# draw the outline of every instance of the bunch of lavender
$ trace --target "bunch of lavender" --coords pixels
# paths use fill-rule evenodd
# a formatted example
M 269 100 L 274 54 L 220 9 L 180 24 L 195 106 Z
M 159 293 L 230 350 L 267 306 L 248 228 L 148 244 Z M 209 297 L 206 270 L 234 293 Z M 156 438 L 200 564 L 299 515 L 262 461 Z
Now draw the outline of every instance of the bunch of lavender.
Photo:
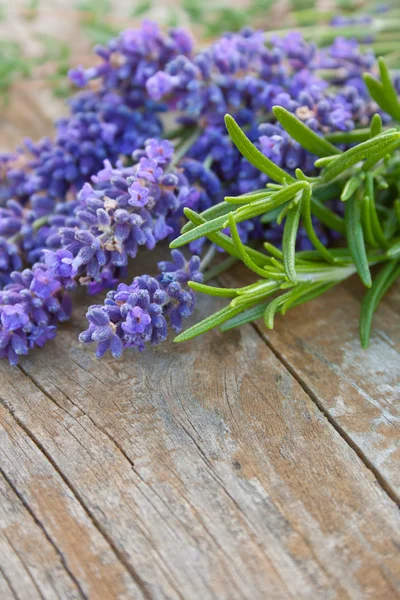
M 273 328 L 275 315 L 315 298 L 356 272 L 367 289 L 361 308 L 360 335 L 363 348 L 368 346 L 373 316 L 381 299 L 400 275 L 400 204 L 398 200 L 398 186 L 400 135 L 397 128 L 382 129 L 382 121 L 378 113 L 371 121 L 367 139 L 344 152 L 308 127 L 295 116 L 281 107 L 274 107 L 274 113 L 289 134 L 305 148 L 320 157 L 315 162 L 316 169 L 322 169 L 317 177 L 308 177 L 298 168 L 294 177 L 264 156 L 251 142 L 232 117 L 226 115 L 226 125 L 233 141 L 245 158 L 275 182 L 251 194 L 225 198 L 225 203 L 213 211 L 223 216 L 200 215 L 190 210 L 184 211 L 192 223 L 170 246 L 178 247 L 205 235 L 213 242 L 218 244 L 234 257 L 241 260 L 258 279 L 254 284 L 232 290 L 207 286 L 194 282 L 189 284 L 192 289 L 209 294 L 231 298 L 230 305 L 176 337 L 176 341 L 188 340 L 216 326 L 226 330 L 263 317 L 267 328 Z M 237 224 L 258 216 L 270 214 L 278 210 L 280 221 L 284 220 L 282 250 L 267 242 L 263 253 L 243 244 L 238 233 Z M 344 207 L 343 219 L 324 206 L 324 218 L 335 228 L 344 233 L 348 245 L 338 248 L 326 248 L 313 227 L 312 215 L 320 210 L 319 194 L 335 184 Z M 400 121 L 400 102 L 384 61 L 379 60 L 381 81 L 365 74 L 366 84 L 376 102 L 394 119 Z M 296 253 L 296 242 L 300 219 L 315 250 Z M 370 269 L 374 264 L 384 264 L 373 280 Z M 222 233 L 223 227 L 229 227 L 231 238 Z
M 61 246 L 81 283 L 86 283 L 92 293 L 117 284 L 123 275 L 128 259 L 136 256 L 138 247 L 145 245 L 150 249 L 160 240 L 177 235 L 184 207 L 213 214 L 224 193 L 233 194 L 264 186 L 270 176 L 267 172 L 261 174 L 243 158 L 224 131 L 223 114 L 229 108 L 266 157 L 272 156 L 293 175 L 299 166 L 310 175 L 314 174 L 313 148 L 303 148 L 284 129 L 272 110 L 274 104 L 284 106 L 319 135 L 349 134 L 355 123 L 363 125 L 375 106 L 367 97 L 360 78 L 361 71 L 370 68 L 371 57 L 345 44 L 322 53 L 295 34 L 265 46 L 265 35 L 245 30 L 239 34 L 228 34 L 206 51 L 194 54 L 189 36 L 180 28 L 164 36 L 154 24 L 145 22 L 141 30 L 124 32 L 107 46 L 97 49 L 102 62 L 93 69 L 72 71 L 71 76 L 76 85 L 89 87 L 71 101 L 71 117 L 59 122 L 54 143 L 46 140 L 1 160 L 2 180 L 0 186 L 5 224 L 0 246 L 0 277 L 3 285 L 9 282 L 11 271 L 22 264 L 42 260 L 46 249 L 56 251 Z M 238 225 L 242 240 L 261 238 L 270 235 L 272 218 L 265 214 L 262 219 L 245 219 Z M 165 109 L 175 112 L 181 129 L 167 134 L 176 140 L 176 154 L 172 160 L 172 145 L 153 138 L 165 134 L 158 114 Z M 310 217 L 315 230 L 326 236 L 332 220 L 327 219 L 322 207 Z M 334 85 L 340 71 L 342 90 L 333 94 L 329 82 L 317 75 L 322 68 L 330 70 L 330 82 Z M 199 251 L 203 244 L 199 237 L 191 240 L 191 250 Z M 132 150 L 143 147 L 147 138 L 154 139 L 143 150 L 136 151 L 130 164 Z M 310 242 L 303 234 L 301 248 Z M 337 63 L 325 63 L 329 57 Z M 279 226 L 272 227 L 279 236 Z M 335 193 L 328 200 L 335 201 Z
M 103 305 L 94 305 L 89 308 L 87 314 L 89 325 L 88 329 L 80 334 L 79 340 L 84 343 L 97 342 L 96 356 L 100 358 L 109 350 L 115 358 L 120 357 L 124 349 L 132 347 L 142 351 L 147 343 L 156 345 L 166 340 L 169 326 L 178 333 L 182 328 L 182 320 L 192 314 L 195 306 L 195 294 L 188 286 L 188 281 L 201 283 L 200 260 L 196 255 L 187 262 L 179 251 L 175 250 L 172 253 L 172 262 L 160 262 L 158 265 L 160 273 L 156 278 L 148 275 L 135 277 L 130 285 L 121 283 L 115 291 L 110 291 Z

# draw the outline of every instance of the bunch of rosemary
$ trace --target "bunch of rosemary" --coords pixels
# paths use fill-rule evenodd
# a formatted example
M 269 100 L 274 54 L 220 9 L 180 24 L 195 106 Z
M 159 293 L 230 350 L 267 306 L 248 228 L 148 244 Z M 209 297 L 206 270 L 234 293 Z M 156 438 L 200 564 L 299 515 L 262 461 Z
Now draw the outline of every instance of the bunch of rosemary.
M 172 242 L 171 247 L 176 248 L 204 236 L 243 263 L 257 278 L 254 283 L 241 288 L 229 289 L 191 282 L 192 289 L 206 294 L 231 298 L 230 304 L 179 335 L 174 341 L 185 341 L 218 326 L 224 331 L 263 317 L 267 328 L 273 328 L 275 315 L 319 296 L 356 272 L 367 289 L 361 306 L 360 335 L 363 348 L 368 346 L 373 315 L 383 297 L 400 274 L 400 125 L 400 103 L 385 62 L 379 59 L 380 81 L 367 74 L 365 80 L 371 95 L 383 111 L 393 118 L 393 127 L 383 129 L 381 117 L 377 114 L 371 119 L 370 128 L 320 137 L 292 114 L 278 106 L 274 108 L 274 115 L 288 133 L 308 151 L 319 157 L 314 163 L 320 174 L 311 178 L 298 169 L 293 177 L 265 157 L 249 140 L 231 116 L 226 115 L 226 126 L 235 145 L 248 161 L 271 179 L 265 188 L 237 197 L 226 197 L 224 201 L 201 214 L 185 208 L 189 221 L 182 229 L 181 236 Z M 266 242 L 263 251 L 241 243 L 236 224 L 259 216 L 265 221 L 284 222 L 282 250 Z M 326 248 L 318 238 L 313 227 L 312 215 L 343 236 L 346 245 L 336 248 Z M 315 250 L 296 252 L 296 240 L 300 221 Z M 326 202 L 339 197 L 345 206 L 343 218 L 331 210 Z M 380 264 L 380 268 L 372 278 L 371 267 Z M 333 143 L 346 144 L 349 149 L 343 151 Z M 230 237 L 221 232 L 229 226 Z

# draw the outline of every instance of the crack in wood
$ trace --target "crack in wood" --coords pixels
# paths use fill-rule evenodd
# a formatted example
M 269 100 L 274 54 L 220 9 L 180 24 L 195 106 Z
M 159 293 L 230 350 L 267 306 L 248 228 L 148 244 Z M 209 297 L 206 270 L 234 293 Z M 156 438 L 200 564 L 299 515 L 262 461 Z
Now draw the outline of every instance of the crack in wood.
M 66 572 L 76 587 L 81 596 L 85 600 L 89 599 L 83 590 L 80 584 L 68 566 L 67 561 L 64 555 L 52 538 L 44 525 L 26 501 L 23 495 L 19 491 L 14 484 L 1 467 L 0 468 L 0 473 L 8 485 L 12 490 L 44 535 L 47 540 L 54 549 L 58 556 Z M 32 437 L 26 432 L 24 427 L 19 423 L 17 418 L 11 409 L 6 404 L 2 398 L 0 398 L 0 402 L 10 413 L 14 419 L 33 442 Z
M 379 471 L 368 458 L 362 450 L 330 413 L 305 381 L 295 370 L 282 354 L 273 344 L 255 322 L 251 324 L 259 337 L 268 347 L 282 364 L 296 380 L 318 409 L 324 416 L 330 424 L 348 445 L 357 455 L 366 467 L 374 476 L 378 484 L 389 498 L 393 502 L 400 508 L 400 497 L 390 485 Z
M 120 562 L 125 568 L 141 591 L 145 600 L 153 600 L 153 596 L 150 593 L 145 583 L 140 576 L 126 559 L 124 555 L 119 549 L 88 508 L 81 497 L 79 493 L 71 483 L 66 475 L 61 471 L 56 463 L 33 433 L 22 422 L 4 399 L 0 398 L 0 402 L 9 412 L 17 423 L 44 456 L 66 485 L 80 505 L 94 526 L 108 544 Z M 86 597 L 78 582 L 71 573 L 72 578 L 80 589 L 82 597 L 86 600 Z M 51 398 L 48 394 L 44 392 L 47 398 Z M 23 502 L 23 497 L 17 494 Z M 55 546 L 53 547 L 59 552 L 58 548 Z M 28 507 L 25 501 L 24 506 Z M 36 518 L 32 512 L 32 517 Z M 5 477 L 6 481 L 11 482 Z

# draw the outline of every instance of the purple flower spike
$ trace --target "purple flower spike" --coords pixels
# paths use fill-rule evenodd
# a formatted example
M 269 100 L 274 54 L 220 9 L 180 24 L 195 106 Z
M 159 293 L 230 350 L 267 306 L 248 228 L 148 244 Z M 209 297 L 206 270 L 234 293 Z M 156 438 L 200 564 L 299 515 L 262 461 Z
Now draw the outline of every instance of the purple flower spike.
M 120 284 L 116 291 L 109 292 L 103 306 L 94 305 L 89 308 L 87 314 L 89 325 L 88 329 L 80 334 L 79 340 L 84 343 L 97 342 L 96 356 L 101 357 L 109 350 L 114 357 L 119 356 L 124 348 L 133 347 L 143 351 L 147 342 L 156 345 L 165 340 L 168 332 L 168 323 L 176 331 L 180 331 L 183 319 L 192 314 L 195 306 L 195 295 L 187 286 L 188 280 L 201 281 L 202 277 L 199 268 L 199 257 L 192 257 L 188 263 L 180 251 L 172 250 L 172 262 L 159 263 L 160 274 L 156 279 L 147 275 L 136 277 L 130 285 Z
M 11 365 L 17 365 L 19 356 L 27 354 L 29 349 L 35 346 L 42 347 L 46 342 L 54 337 L 57 323 L 65 321 L 70 317 L 71 309 L 70 297 L 65 293 L 61 283 L 52 269 L 48 269 L 46 265 L 40 263 L 31 270 L 26 270 L 21 273 L 15 272 L 11 274 L 11 282 L 0 293 L 0 358 L 7 358 Z

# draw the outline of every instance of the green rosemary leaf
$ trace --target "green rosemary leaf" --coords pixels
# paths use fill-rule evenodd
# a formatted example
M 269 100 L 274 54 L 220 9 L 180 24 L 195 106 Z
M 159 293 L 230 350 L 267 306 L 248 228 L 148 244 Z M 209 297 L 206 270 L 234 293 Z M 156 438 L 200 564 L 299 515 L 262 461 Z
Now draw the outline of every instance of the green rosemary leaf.
M 314 227 L 312 222 L 311 207 L 311 190 L 307 189 L 303 191 L 302 204 L 302 222 L 308 236 L 314 248 L 320 252 L 321 256 L 326 259 L 328 263 L 332 264 L 336 262 L 335 258 L 325 247 L 319 239 L 315 232 Z
M 189 340 L 202 334 L 214 328 L 240 313 L 244 309 L 241 307 L 232 308 L 229 304 L 228 306 L 211 315 L 202 321 L 191 327 L 179 335 L 174 340 L 174 342 L 181 342 Z
M 352 131 L 346 132 L 335 132 L 329 133 L 325 135 L 325 139 L 330 142 L 337 144 L 353 144 L 363 142 L 368 140 L 371 136 L 370 128 L 362 128 L 360 129 L 356 129 Z
M 398 98 L 397 92 L 391 80 L 390 73 L 384 60 L 381 56 L 378 60 L 378 62 L 383 89 L 385 95 L 386 101 L 390 103 L 391 111 L 388 112 L 398 121 L 400 120 L 400 104 Z
M 283 255 L 281 250 L 277 248 L 272 244 L 268 242 L 264 242 L 264 247 L 272 256 L 281 261 L 283 260 Z
M 283 285 L 287 285 L 292 286 L 292 284 L 287 284 L 269 280 L 261 279 L 254 283 L 243 287 L 238 289 L 238 296 L 243 297 L 247 297 L 247 299 L 256 295 L 265 295 L 269 294 L 274 291 L 281 289 Z
M 343 235 L 345 234 L 345 226 L 344 219 L 332 211 L 319 201 L 314 195 L 311 198 L 311 202 L 312 214 L 317 218 L 325 225 L 331 229 Z
M 337 176 L 341 174 L 352 166 L 363 160 L 377 156 L 384 155 L 393 144 L 395 142 L 400 144 L 400 133 L 392 133 L 388 134 L 382 134 L 365 142 L 361 143 L 345 152 L 339 156 L 321 172 L 321 180 L 328 182 L 334 180 Z
M 204 285 L 204 284 L 192 281 L 188 281 L 188 286 L 194 290 L 194 291 L 203 293 L 208 295 L 222 297 L 235 298 L 238 293 L 236 288 L 223 288 L 211 286 Z
M 290 307 L 287 305 L 285 310 L 301 305 L 321 295 L 336 285 L 340 280 L 336 281 L 332 281 L 325 283 L 320 283 L 319 286 L 314 288 L 303 294 L 292 302 L 290 303 Z M 284 305 L 283 304 L 282 309 Z
M 378 243 L 382 248 L 387 248 L 389 244 L 385 236 L 381 226 L 378 214 L 376 208 L 375 200 L 374 179 L 372 173 L 367 173 L 366 178 L 365 188 L 366 194 L 369 198 L 370 216 L 371 223 L 372 233 L 374 237 Z
M 351 177 L 347 181 L 345 185 L 341 194 L 340 199 L 345 203 L 350 197 L 354 195 L 354 194 L 360 186 L 363 180 L 362 176 L 356 175 Z
M 293 284 L 297 284 L 297 278 L 295 262 L 295 249 L 298 229 L 302 206 L 302 202 L 300 201 L 290 208 L 287 214 L 284 229 L 282 242 L 283 258 L 283 263 L 285 268 L 285 272 L 288 278 Z
M 272 191 L 264 190 L 264 191 L 257 193 L 242 195 L 234 197 L 230 196 L 227 196 L 224 198 L 225 202 L 232 204 L 240 204 L 240 205 L 249 203 L 257 200 L 261 200 L 271 196 L 273 193 Z
M 398 258 L 400 255 L 400 241 L 396 241 L 387 251 L 387 256 L 390 258 Z
M 369 73 L 365 73 L 363 76 L 364 81 L 372 98 L 383 110 L 389 114 L 391 114 L 391 105 L 390 101 L 386 98 L 384 90 L 382 84 Z
M 208 233 L 212 233 L 218 231 L 223 228 L 224 224 L 226 221 L 226 215 L 222 215 L 204 223 L 185 233 L 180 236 L 174 240 L 169 244 L 171 249 L 178 248 L 191 242 L 207 235 Z M 185 215 L 186 213 L 186 209 L 184 209 Z
M 274 181 L 276 181 L 282 184 L 286 182 L 291 182 L 295 181 L 293 177 L 277 166 L 260 152 L 251 142 L 244 133 L 233 118 L 229 114 L 225 116 L 225 123 L 229 134 L 233 142 L 240 152 L 251 164 L 270 177 Z
M 395 150 L 400 146 L 400 140 L 394 140 L 389 146 L 381 148 L 381 150 L 368 158 L 364 163 L 362 168 L 364 172 L 369 172 L 379 161 L 387 156 L 389 157 L 393 152 Z M 377 136 L 370 141 L 378 140 L 381 136 Z
M 377 249 L 378 245 L 374 236 L 372 228 L 371 213 L 372 212 L 371 205 L 371 198 L 367 195 L 365 193 L 362 199 L 361 212 L 361 216 L 364 235 L 366 240 L 367 244 Z
M 367 257 L 361 219 L 361 211 L 359 198 L 356 196 L 352 196 L 346 204 L 345 214 L 346 230 L 348 245 L 358 273 L 362 281 L 366 287 L 371 287 L 372 282 Z
M 331 155 L 317 159 L 314 163 L 314 166 L 318 168 L 323 168 L 328 166 L 336 160 L 337 156 L 338 155 Z
M 206 237 L 213 243 L 225 250 L 229 254 L 234 257 L 240 259 L 240 254 L 236 248 L 231 238 L 219 232 L 209 233 Z M 247 252 L 254 262 L 260 266 L 265 264 L 267 257 L 262 253 L 252 248 L 245 246 Z M 186 216 L 197 226 L 205 222 L 205 220 L 199 215 L 190 209 L 186 208 L 185 211 Z
M 268 329 L 273 329 L 274 325 L 274 317 L 276 312 L 286 301 L 293 294 L 293 290 L 290 291 L 277 297 L 268 304 L 264 312 L 264 320 L 265 324 Z
M 321 282 L 320 281 L 316 282 L 311 282 L 307 285 L 303 287 L 297 285 L 298 289 L 294 289 L 286 301 L 281 305 L 279 310 L 282 315 L 285 315 L 286 312 L 292 305 L 296 300 L 300 300 L 305 294 L 312 293 L 316 289 L 317 289 L 321 286 Z
M 229 226 L 233 243 L 238 251 L 241 259 L 246 266 L 251 270 L 257 274 L 265 278 L 266 276 L 266 270 L 260 267 L 255 263 L 251 259 L 248 255 L 242 242 L 241 241 L 232 212 L 229 216 Z
M 372 117 L 370 125 L 370 137 L 372 138 L 382 133 L 382 120 L 379 114 L 377 113 Z
M 284 108 L 280 106 L 274 106 L 272 110 L 277 119 L 291 137 L 299 143 L 305 149 L 313 154 L 322 157 L 330 156 L 335 154 L 339 154 L 342 152 L 328 141 L 318 135 L 295 116 Z
M 396 199 L 394 204 L 395 208 L 395 211 L 398 223 L 400 224 L 400 200 L 398 199 Z
M 306 181 L 310 183 L 315 183 L 319 181 L 319 177 L 312 177 L 306 176 L 300 168 L 296 168 L 295 173 L 297 179 L 301 181 Z
M 269 303 L 263 303 L 247 310 L 232 318 L 228 321 L 220 326 L 220 330 L 224 332 L 253 321 L 257 320 L 262 317 L 268 304 Z
M 388 217 L 384 225 L 384 235 L 387 240 L 390 240 L 396 232 L 398 225 L 396 213 L 395 208 L 394 208 L 389 211 Z
M 150 0 L 141 0 L 136 4 L 138 5 L 134 6 L 131 12 L 131 16 L 134 17 L 138 17 L 143 15 L 147 13 L 152 7 L 152 1 Z
M 281 225 L 291 207 L 292 203 L 290 202 L 288 202 L 282 206 L 280 211 L 278 215 L 277 214 L 276 223 L 279 225 Z
M 231 302 L 231 307 L 237 307 L 242 306 L 247 307 L 250 301 L 252 303 L 259 302 L 263 300 L 274 293 L 280 290 L 281 284 L 278 282 L 271 280 L 266 282 L 264 286 L 257 286 L 253 291 L 249 290 L 247 294 L 244 294 L 234 298 Z
M 361 306 L 360 325 L 360 337 L 362 346 L 365 350 L 368 347 L 369 343 L 371 329 L 373 316 L 382 298 L 400 274 L 399 261 L 397 260 L 392 260 L 385 265 L 374 280 L 371 287 L 366 293 Z
M 285 186 L 281 184 L 276 184 L 269 182 L 266 185 L 266 187 L 274 191 L 279 191 Z
M 235 210 L 235 207 L 225 202 L 221 202 L 213 206 L 200 213 L 202 217 L 203 217 L 205 221 L 209 221 L 219 216 L 228 214 L 230 211 Z M 181 230 L 182 234 L 194 229 L 194 225 L 190 221 L 184 225 Z
M 236 222 L 244 221 L 263 214 L 282 205 L 289 200 L 293 199 L 297 194 L 305 189 L 310 188 L 310 184 L 308 182 L 300 181 L 292 184 L 276 192 L 269 198 L 265 200 L 261 200 L 239 207 L 233 214 Z
M 262 224 L 267 224 L 277 220 L 281 210 L 281 206 L 276 208 L 271 210 L 263 215 L 261 215 L 260 220 Z

